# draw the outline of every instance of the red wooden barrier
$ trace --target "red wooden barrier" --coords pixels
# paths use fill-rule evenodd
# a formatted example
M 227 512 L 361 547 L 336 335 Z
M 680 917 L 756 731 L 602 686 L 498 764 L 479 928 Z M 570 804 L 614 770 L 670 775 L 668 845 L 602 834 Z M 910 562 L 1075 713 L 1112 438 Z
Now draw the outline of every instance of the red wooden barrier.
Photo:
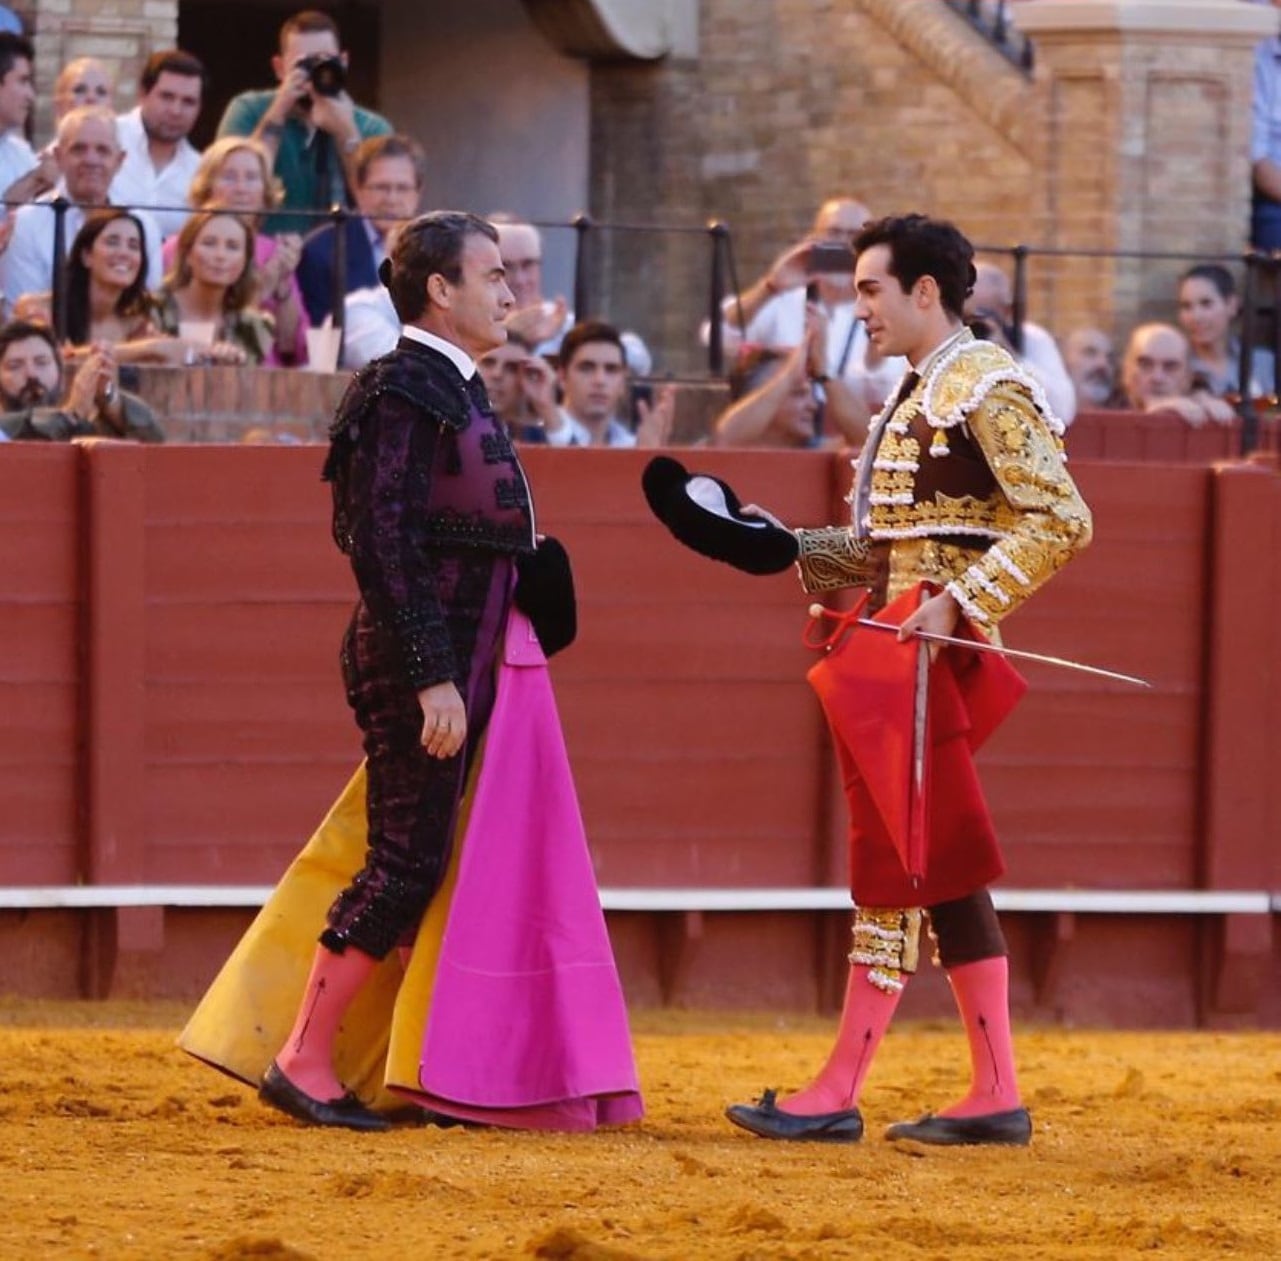
M 320 449 L 97 446 L 0 450 L 0 509 L 9 528 L 0 593 L 0 883 L 270 883 L 306 837 L 360 755 L 357 735 L 342 702 L 335 655 L 355 589 L 328 533 Z M 1014 885 L 1125 888 L 1276 887 L 1277 798 L 1266 770 L 1277 722 L 1275 582 L 1281 479 L 1269 471 L 1073 462 L 1096 517 L 1096 544 L 1008 625 L 1010 642 L 1148 676 L 1150 693 L 1041 668 L 1028 671 L 1032 693 L 983 757 Z M 799 644 L 805 601 L 792 575 L 754 580 L 684 552 L 649 517 L 638 488 L 643 452 L 530 450 L 540 529 L 562 536 L 576 559 L 583 637 L 553 668 L 600 881 L 609 885 L 812 885 L 841 877 L 845 827 L 818 708 L 802 679 L 811 657 Z M 1011 918 L 1019 1005 L 1049 1015 L 1179 1024 L 1241 1010 L 1281 1023 L 1269 917 L 1237 921 L 1035 916 Z M 613 915 L 610 926 L 633 1000 L 804 1005 L 832 997 L 844 944 L 840 916 L 729 914 L 698 917 Z M 81 921 L 68 914 L 0 912 L 0 986 L 49 993 L 115 990 L 191 995 L 204 983 L 248 918 L 243 912 L 177 911 L 98 915 L 82 950 Z M 824 453 L 707 452 L 689 458 L 796 523 L 840 519 L 848 465 Z M 936 976 L 909 989 L 909 1010 L 930 1011 L 947 1001 Z M 701 938 L 695 951 L 676 949 L 689 932 Z

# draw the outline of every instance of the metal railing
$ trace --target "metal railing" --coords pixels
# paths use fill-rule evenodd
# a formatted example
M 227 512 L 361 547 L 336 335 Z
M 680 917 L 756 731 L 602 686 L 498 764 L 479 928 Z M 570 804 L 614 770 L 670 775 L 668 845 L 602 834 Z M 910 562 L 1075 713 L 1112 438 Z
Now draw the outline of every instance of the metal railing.
M 946 0 L 949 7 L 959 14 L 999 52 L 1026 74 L 1030 75 L 1034 68 L 1034 48 L 1029 38 L 1014 30 L 1009 20 L 1009 0 Z
M 1009 338 L 1016 353 L 1023 350 L 1022 329 L 1028 315 L 1030 270 L 1035 263 L 1054 259 L 1194 263 L 1216 262 L 1242 267 L 1240 350 L 1236 396 L 1232 399 L 1243 419 L 1243 448 L 1248 452 L 1258 446 L 1260 408 L 1249 387 L 1253 352 L 1263 345 L 1281 361 L 1281 253 L 1206 254 L 1177 252 L 1046 247 L 1020 244 L 976 244 L 979 253 L 1010 258 L 1012 278 L 1012 305 Z M 573 299 L 575 312 L 582 318 L 592 312 L 600 278 L 595 249 L 606 233 L 624 233 L 663 237 L 680 236 L 703 240 L 706 283 L 707 375 L 718 380 L 726 375 L 726 306 L 740 293 L 731 228 L 725 220 L 715 219 L 702 226 L 598 221 L 583 213 L 567 221 L 532 221 L 535 228 L 573 232 Z M 319 223 L 327 223 L 335 229 L 330 314 L 335 329 L 344 326 L 349 224 L 362 216 L 338 204 L 328 211 L 299 212 Z M 52 201 L 33 203 L 47 207 L 52 215 L 52 258 L 65 257 L 68 245 L 67 216 L 73 205 L 60 196 Z M 66 330 L 66 280 L 64 266 L 53 266 L 50 281 L 53 322 L 60 339 Z M 164 210 L 170 207 L 139 207 Z

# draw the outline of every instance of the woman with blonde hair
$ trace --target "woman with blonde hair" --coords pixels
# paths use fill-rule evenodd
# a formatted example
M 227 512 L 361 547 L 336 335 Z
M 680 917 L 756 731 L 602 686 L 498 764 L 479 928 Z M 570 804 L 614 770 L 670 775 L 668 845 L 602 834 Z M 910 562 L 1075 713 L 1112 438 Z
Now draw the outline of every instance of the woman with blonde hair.
M 197 211 L 216 205 L 248 218 L 254 229 L 254 268 L 257 279 L 259 308 L 275 321 L 277 362 L 295 366 L 306 362 L 306 332 L 308 321 L 295 274 L 302 249 L 302 239 L 296 234 L 269 236 L 259 231 L 263 216 L 282 201 L 283 190 L 272 172 L 273 160 L 263 145 L 251 137 L 229 136 L 218 138 L 204 151 L 189 188 L 188 201 Z M 162 255 L 167 270 L 173 268 L 178 236 L 166 240 Z
M 178 234 L 173 264 L 158 295 L 158 320 L 163 331 L 178 335 L 184 324 L 212 324 L 214 347 L 231 345 L 239 349 L 245 361 L 257 364 L 280 362 L 279 330 L 272 318 L 253 304 L 257 286 L 253 262 L 255 232 L 246 217 L 216 206 L 193 214 Z

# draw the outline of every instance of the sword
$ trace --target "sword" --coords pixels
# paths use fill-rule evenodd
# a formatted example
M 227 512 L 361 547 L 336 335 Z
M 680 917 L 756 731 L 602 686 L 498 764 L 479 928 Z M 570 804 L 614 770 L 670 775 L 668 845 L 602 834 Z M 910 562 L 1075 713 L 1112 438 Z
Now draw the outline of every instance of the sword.
M 960 647 L 982 652 L 987 652 L 1011 658 L 1064 668 L 1146 688 L 1152 687 L 1150 682 L 1142 678 L 1058 657 L 937 633 L 916 631 L 913 635 L 921 640 Z M 855 624 L 873 629 L 897 633 L 901 627 L 867 618 L 857 618 Z

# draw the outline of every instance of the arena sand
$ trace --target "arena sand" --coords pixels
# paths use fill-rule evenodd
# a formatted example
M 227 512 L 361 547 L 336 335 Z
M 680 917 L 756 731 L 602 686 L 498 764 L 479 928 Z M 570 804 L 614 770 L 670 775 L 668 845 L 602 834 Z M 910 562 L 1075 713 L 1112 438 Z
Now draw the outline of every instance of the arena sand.
M 607 1261 L 629 1258 L 1114 1258 L 1131 1256 L 1281 1258 L 1281 1036 L 1275 1034 L 1022 1032 L 1022 1076 L 1038 1130 L 1030 1150 L 938 1150 L 881 1141 L 884 1124 L 944 1103 L 963 1086 L 961 1033 L 950 1026 L 909 1026 L 891 1031 L 864 1097 L 869 1136 L 857 1146 L 772 1144 L 734 1130 L 720 1116 L 725 1103 L 753 1097 L 763 1086 L 800 1084 L 827 1048 L 831 1021 L 641 1012 L 633 1022 L 649 1117 L 637 1127 L 590 1136 L 540 1135 L 490 1130 L 415 1128 L 374 1136 L 305 1130 L 261 1107 L 249 1090 L 184 1057 L 173 1045 L 185 1012 L 174 1006 L 0 1002 L 0 1256 L 147 1258 L 369 1258 L 536 1257 Z

